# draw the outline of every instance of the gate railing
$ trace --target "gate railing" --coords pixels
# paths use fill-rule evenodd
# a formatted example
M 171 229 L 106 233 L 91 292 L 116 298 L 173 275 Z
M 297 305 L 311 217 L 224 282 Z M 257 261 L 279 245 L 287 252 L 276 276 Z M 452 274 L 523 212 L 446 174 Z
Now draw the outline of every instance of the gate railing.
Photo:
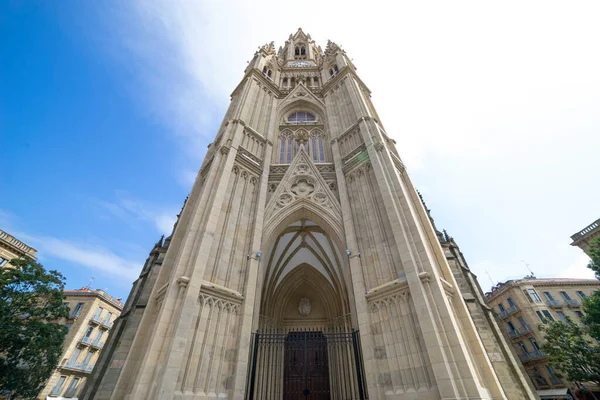
M 345 331 L 338 329 L 315 329 L 311 330 L 265 329 L 252 334 L 249 370 L 246 392 L 246 399 L 251 400 L 343 400 L 352 399 L 361 400 L 368 399 L 365 381 L 359 330 Z

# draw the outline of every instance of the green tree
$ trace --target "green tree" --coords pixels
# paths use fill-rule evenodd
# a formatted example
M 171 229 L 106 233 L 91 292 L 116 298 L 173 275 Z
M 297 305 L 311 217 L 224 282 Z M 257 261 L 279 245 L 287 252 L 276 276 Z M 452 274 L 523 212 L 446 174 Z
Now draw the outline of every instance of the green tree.
M 539 329 L 545 333 L 545 342 L 542 346 L 542 350 L 545 352 L 549 359 L 549 363 L 561 371 L 568 380 L 576 383 L 593 382 L 600 386 L 600 347 L 592 345 L 592 343 L 585 338 L 585 332 L 583 328 L 567 317 L 567 322 L 557 321 L 550 322 L 546 324 L 540 324 Z
M 590 245 L 588 250 L 591 260 L 588 264 L 588 268 L 594 271 L 597 279 L 600 279 L 600 235 L 590 241 Z
M 596 291 L 590 296 L 583 300 L 582 308 L 585 315 L 582 317 L 582 321 L 589 329 L 589 334 L 595 339 L 600 342 L 600 291 Z
M 63 343 L 68 329 L 55 321 L 68 316 L 69 309 L 63 302 L 64 277 L 57 271 L 46 271 L 42 265 L 31 259 L 14 259 L 10 261 L 14 268 L 8 267 L 0 270 L 0 393 L 8 393 L 11 399 L 22 398 L 34 398 L 39 392 L 58 364 L 61 356 Z

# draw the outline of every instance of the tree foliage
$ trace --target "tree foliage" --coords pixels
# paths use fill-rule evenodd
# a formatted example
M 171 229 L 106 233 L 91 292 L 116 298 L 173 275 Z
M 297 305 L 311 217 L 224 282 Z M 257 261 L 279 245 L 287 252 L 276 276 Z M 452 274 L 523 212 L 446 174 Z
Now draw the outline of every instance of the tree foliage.
M 549 363 L 561 371 L 569 381 L 578 383 L 593 382 L 600 386 L 600 347 L 592 345 L 592 343 L 585 338 L 585 332 L 583 328 L 567 317 L 567 322 L 557 321 L 550 322 L 547 324 L 540 324 L 540 330 L 544 332 L 546 341 L 541 348 L 549 358 Z
M 590 296 L 583 300 L 583 304 L 582 308 L 584 313 L 584 317 L 582 317 L 582 321 L 589 329 L 589 334 L 595 339 L 600 342 L 600 291 L 596 291 Z
M 60 361 L 63 343 L 68 329 L 55 321 L 68 316 L 69 309 L 63 302 L 64 277 L 57 271 L 46 271 L 42 265 L 31 259 L 14 259 L 10 261 L 14 268 L 8 267 L 0 270 L 0 392 L 10 393 L 10 398 L 35 398 Z
M 597 279 L 600 279 L 600 235 L 590 241 L 590 245 L 588 250 L 591 260 L 588 264 L 588 268 L 594 271 Z

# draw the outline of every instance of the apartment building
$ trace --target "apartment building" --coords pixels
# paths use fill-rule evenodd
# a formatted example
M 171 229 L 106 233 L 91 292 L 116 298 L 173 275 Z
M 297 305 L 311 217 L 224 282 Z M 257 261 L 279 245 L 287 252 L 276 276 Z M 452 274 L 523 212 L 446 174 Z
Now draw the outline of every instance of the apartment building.
M 535 387 L 542 399 L 567 399 L 568 388 L 576 385 L 558 377 L 555 368 L 549 364 L 547 357 L 541 349 L 544 339 L 543 333 L 538 329 L 538 325 L 547 321 L 564 320 L 568 317 L 578 323 L 584 315 L 581 309 L 581 301 L 595 291 L 600 289 L 600 281 L 593 279 L 571 279 L 567 278 L 535 279 L 535 277 L 527 277 L 519 280 L 510 280 L 493 288 L 492 292 L 486 294 L 489 304 L 495 311 L 505 334 L 512 343 Z
M 65 299 L 71 311 L 69 316 L 65 323 L 69 330 L 64 346 L 62 360 L 38 398 L 55 400 L 64 399 L 76 399 L 87 378 L 91 373 L 115 320 L 120 314 L 123 308 L 122 301 L 111 296 L 103 290 L 83 288 L 78 290 L 65 290 Z

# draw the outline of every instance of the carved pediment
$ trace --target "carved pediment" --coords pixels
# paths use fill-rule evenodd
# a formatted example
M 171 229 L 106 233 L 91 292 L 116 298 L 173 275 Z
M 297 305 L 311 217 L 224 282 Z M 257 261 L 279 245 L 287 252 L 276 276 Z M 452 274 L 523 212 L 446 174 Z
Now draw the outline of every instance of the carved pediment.
M 271 197 L 266 207 L 266 211 L 265 215 L 267 223 L 276 218 L 282 211 L 299 203 L 304 202 L 308 202 L 320 209 L 330 217 L 341 221 L 342 216 L 340 204 L 335 196 L 313 162 L 310 157 L 302 147 L 296 155 L 277 188 Z

